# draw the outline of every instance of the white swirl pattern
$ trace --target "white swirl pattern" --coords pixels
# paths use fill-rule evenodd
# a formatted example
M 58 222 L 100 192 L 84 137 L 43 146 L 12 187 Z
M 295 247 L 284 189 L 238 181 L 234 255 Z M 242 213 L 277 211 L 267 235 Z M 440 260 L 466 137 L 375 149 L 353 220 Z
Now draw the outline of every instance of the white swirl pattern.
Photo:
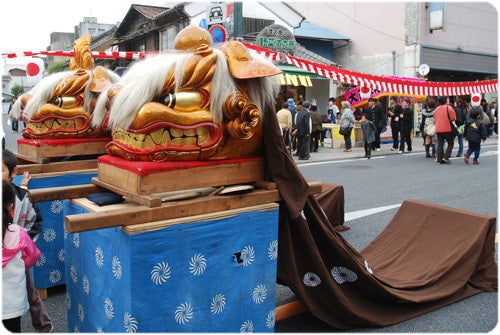
M 76 283 L 78 281 L 78 277 L 76 268 L 73 264 L 70 268 L 70 275 L 73 282 L 74 283 Z
M 266 327 L 269 328 L 273 328 L 275 325 L 275 310 L 273 309 L 267 314 L 266 319 Z
M 88 275 L 84 275 L 82 279 L 82 283 L 83 291 L 88 295 L 90 292 L 90 285 L 89 280 L 87 276 Z
M 138 328 L 138 324 L 136 319 L 133 317 L 127 312 L 124 315 L 124 327 L 127 333 L 136 333 Z
M 276 260 L 278 256 L 278 242 L 279 241 L 275 240 L 271 242 L 268 249 L 268 255 L 269 259 L 274 260 Z
M 224 309 L 226 304 L 226 300 L 224 295 L 220 294 L 218 294 L 213 298 L 212 299 L 210 309 L 212 314 L 221 314 Z
M 78 306 L 78 316 L 81 322 L 83 322 L 85 318 L 85 315 L 83 305 L 79 303 Z
M 52 228 L 47 228 L 43 233 L 43 238 L 45 242 L 50 243 L 56 240 L 57 236 L 56 231 Z
M 75 233 L 74 235 L 73 233 L 73 245 L 77 248 L 79 248 L 80 244 L 80 238 L 79 233 Z
M 113 303 L 109 297 L 107 297 L 104 302 L 104 305 L 105 315 L 108 320 L 111 320 L 114 316 L 114 310 Z
M 266 285 L 259 285 L 255 288 L 254 288 L 252 296 L 253 300 L 256 304 L 261 304 L 267 297 L 267 288 L 264 286 Z
M 54 214 L 58 214 L 62 212 L 63 210 L 63 204 L 61 200 L 56 200 L 52 202 L 51 203 L 50 208 L 50 212 Z
M 354 272 L 346 268 L 341 266 L 336 266 L 338 267 L 334 267 L 331 269 L 331 273 L 333 277 L 337 283 L 342 284 L 346 282 L 352 282 L 356 281 L 358 277 L 357 276 Z
M 65 260 L 65 249 L 60 249 L 58 253 L 57 259 L 61 262 L 64 262 Z
M 185 302 L 176 308 L 175 313 L 175 319 L 178 324 L 185 324 L 189 322 L 193 317 L 193 308 L 191 304 L 187 302 Z
M 46 259 L 45 254 L 42 253 L 36 263 L 37 268 L 38 267 L 42 267 L 41 266 L 45 265 L 46 261 Z
M 321 278 L 316 274 L 311 272 L 307 272 L 304 276 L 303 279 L 303 283 L 307 286 L 311 287 L 315 287 L 321 284 Z
M 201 254 L 195 254 L 191 259 L 189 265 L 189 270 L 192 275 L 197 276 L 198 276 L 204 273 L 206 269 L 207 265 L 206 258 Z
M 49 280 L 52 284 L 56 284 L 60 282 L 62 278 L 62 275 L 60 270 L 54 270 L 50 272 L 49 276 Z
M 253 263 L 255 259 L 255 252 L 253 247 L 251 246 L 245 246 L 242 251 L 241 254 L 241 258 L 243 261 L 243 266 L 247 267 Z
M 252 333 L 254 330 L 254 325 L 252 321 L 251 320 L 247 320 L 241 325 L 240 329 L 240 333 Z
M 112 270 L 113 274 L 116 279 L 120 279 L 122 275 L 122 269 L 121 264 L 117 256 L 114 256 L 112 260 Z
M 162 285 L 162 284 L 167 282 L 171 275 L 170 265 L 166 262 L 162 262 L 157 264 L 156 264 L 151 271 L 151 280 L 157 285 Z
M 97 266 L 100 268 L 103 266 L 104 262 L 104 254 L 102 248 L 99 246 L 97 246 L 95 252 L 95 258 Z

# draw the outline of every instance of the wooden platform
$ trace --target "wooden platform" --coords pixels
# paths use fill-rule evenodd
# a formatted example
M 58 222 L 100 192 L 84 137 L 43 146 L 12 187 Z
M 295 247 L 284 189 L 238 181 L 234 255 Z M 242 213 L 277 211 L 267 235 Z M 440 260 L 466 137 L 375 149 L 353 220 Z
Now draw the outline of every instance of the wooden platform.
M 75 139 L 45 140 L 42 139 L 38 140 L 21 138 L 17 140 L 18 148 L 18 158 L 27 162 L 40 163 L 49 163 L 49 162 L 71 156 L 78 156 L 101 155 L 106 153 L 105 145 L 111 141 L 111 138 L 97 138 Z
M 94 212 L 90 213 L 69 215 L 65 217 L 65 228 L 67 232 L 72 233 L 119 226 L 123 227 L 140 224 L 148 223 L 148 229 L 154 229 L 154 227 L 162 227 L 163 221 L 192 216 L 197 216 L 212 213 L 226 211 L 278 202 L 282 200 L 279 191 L 276 189 L 269 190 L 263 189 L 257 189 L 248 193 L 232 195 L 211 195 L 192 199 L 163 203 L 158 207 L 151 208 L 133 203 L 129 201 L 121 204 L 106 206 L 104 211 Z M 318 182 L 309 182 L 309 187 L 308 194 L 312 195 L 321 193 L 322 189 L 322 183 Z M 88 206 L 95 206 L 85 199 L 81 201 Z
M 137 194 L 143 195 L 198 188 L 253 183 L 264 180 L 264 158 L 237 159 L 217 161 L 163 162 L 159 163 L 149 162 L 132 162 L 119 157 L 105 155 L 98 158 L 98 181 L 94 182 L 99 185 L 110 185 L 113 191 L 120 190 Z

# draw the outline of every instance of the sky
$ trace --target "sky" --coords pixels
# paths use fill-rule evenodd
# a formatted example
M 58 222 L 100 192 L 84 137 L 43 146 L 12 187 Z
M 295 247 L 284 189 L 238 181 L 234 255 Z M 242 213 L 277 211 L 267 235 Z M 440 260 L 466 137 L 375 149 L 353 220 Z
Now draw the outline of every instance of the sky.
M 0 2 L 0 48 L 1 52 L 28 51 L 44 51 L 50 44 L 50 33 L 55 32 L 74 32 L 74 27 L 86 17 L 97 17 L 98 23 L 114 24 L 123 19 L 132 4 L 162 6 L 167 3 L 172 4 L 164 0 L 82 0 L 78 1 L 68 0 L 10 0 Z

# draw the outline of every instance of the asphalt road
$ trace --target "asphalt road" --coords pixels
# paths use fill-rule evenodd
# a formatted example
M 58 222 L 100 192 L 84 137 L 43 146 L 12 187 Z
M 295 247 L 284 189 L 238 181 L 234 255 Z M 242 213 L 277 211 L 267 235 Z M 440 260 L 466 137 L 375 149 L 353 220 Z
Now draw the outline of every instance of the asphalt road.
M 389 222 L 397 210 L 397 205 L 406 199 L 417 199 L 468 210 L 497 217 L 498 213 L 498 152 L 497 137 L 492 137 L 483 146 L 480 166 L 464 165 L 462 158 L 453 158 L 451 166 L 443 166 L 435 164 L 432 159 L 424 159 L 419 137 L 414 140 L 414 153 L 399 155 L 389 151 L 389 145 L 382 145 L 382 152 L 376 152 L 371 160 L 363 159 L 362 148 L 355 148 L 352 153 L 344 153 L 339 149 L 321 147 L 318 153 L 312 153 L 310 161 L 297 161 L 300 169 L 306 178 L 314 180 L 342 184 L 345 191 L 345 200 L 346 224 L 351 229 L 341 234 L 359 251 L 376 237 Z M 365 328 L 348 331 L 354 333 L 422 332 L 429 333 L 485 333 L 493 331 L 498 325 L 498 297 L 496 293 L 483 293 L 437 310 L 389 327 Z M 307 313 L 302 313 L 276 323 L 274 332 L 340 332 Z M 54 332 L 67 332 L 66 297 L 64 285 L 48 289 L 48 298 L 44 302 L 54 322 Z M 285 286 L 277 285 L 277 307 L 296 300 L 295 295 Z M 5 128 L 5 114 L 3 120 L 6 137 L 6 147 L 16 152 L 16 140 L 20 135 L 11 133 L 9 128 Z M 22 319 L 22 332 L 33 332 L 30 318 L 27 313 Z

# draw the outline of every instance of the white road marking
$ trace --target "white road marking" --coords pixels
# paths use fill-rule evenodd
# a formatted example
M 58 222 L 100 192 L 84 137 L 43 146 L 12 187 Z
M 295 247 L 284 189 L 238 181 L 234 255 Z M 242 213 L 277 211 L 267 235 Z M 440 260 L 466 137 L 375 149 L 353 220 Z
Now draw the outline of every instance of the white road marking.
M 346 222 L 350 221 L 364 217 L 382 212 L 396 208 L 400 208 L 401 204 L 393 204 L 395 205 L 391 205 L 361 210 L 347 213 L 344 214 L 344 221 Z

